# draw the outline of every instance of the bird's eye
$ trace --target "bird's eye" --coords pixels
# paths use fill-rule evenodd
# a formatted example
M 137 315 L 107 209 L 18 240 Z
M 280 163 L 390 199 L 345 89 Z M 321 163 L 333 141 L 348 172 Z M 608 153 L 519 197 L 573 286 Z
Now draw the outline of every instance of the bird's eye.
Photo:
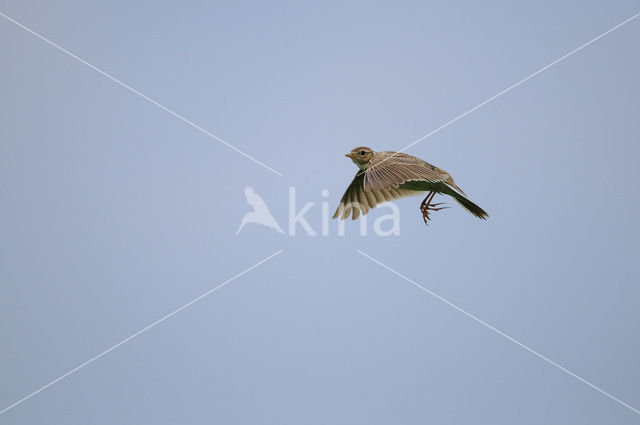
M 359 153 L 359 155 L 363 156 L 367 153 L 363 150 L 361 150 Z

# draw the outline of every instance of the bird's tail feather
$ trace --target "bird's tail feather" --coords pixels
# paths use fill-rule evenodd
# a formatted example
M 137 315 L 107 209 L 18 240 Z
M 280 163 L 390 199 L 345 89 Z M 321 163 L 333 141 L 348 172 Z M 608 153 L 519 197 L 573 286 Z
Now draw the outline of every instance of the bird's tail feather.
M 480 219 L 484 219 L 488 218 L 488 214 L 483 209 L 473 202 L 461 194 L 454 191 L 450 191 L 452 192 L 448 194 L 451 196 L 464 208 L 472 214 Z

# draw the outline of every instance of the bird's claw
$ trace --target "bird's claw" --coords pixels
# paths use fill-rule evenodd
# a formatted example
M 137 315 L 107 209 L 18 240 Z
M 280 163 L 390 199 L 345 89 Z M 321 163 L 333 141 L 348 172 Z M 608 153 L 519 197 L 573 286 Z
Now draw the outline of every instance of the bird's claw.
M 420 210 L 423 216 L 423 220 L 428 227 L 428 221 L 431 219 L 429 215 L 429 211 L 440 211 L 440 210 L 449 208 L 451 207 L 445 206 L 438 206 L 441 205 L 446 205 L 444 202 L 431 204 L 430 202 L 435 194 L 435 193 L 431 192 L 423 201 L 420 207 Z

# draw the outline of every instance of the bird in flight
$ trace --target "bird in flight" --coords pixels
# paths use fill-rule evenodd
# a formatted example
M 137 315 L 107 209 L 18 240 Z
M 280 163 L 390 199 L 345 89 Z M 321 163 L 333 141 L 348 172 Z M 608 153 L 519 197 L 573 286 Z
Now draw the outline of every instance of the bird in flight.
M 464 208 L 479 219 L 485 219 L 489 216 L 484 210 L 470 200 L 467 196 L 455 183 L 453 179 L 447 172 L 416 157 L 404 153 L 387 151 L 377 152 L 367 147 L 356 147 L 350 153 L 346 154 L 359 168 L 353 180 L 346 190 L 333 217 L 344 219 L 351 215 L 354 220 L 361 214 L 366 215 L 369 210 L 386 201 L 428 193 L 419 207 L 426 225 L 431 218 L 428 213 L 448 208 L 441 203 L 432 203 L 435 194 L 450 195 Z

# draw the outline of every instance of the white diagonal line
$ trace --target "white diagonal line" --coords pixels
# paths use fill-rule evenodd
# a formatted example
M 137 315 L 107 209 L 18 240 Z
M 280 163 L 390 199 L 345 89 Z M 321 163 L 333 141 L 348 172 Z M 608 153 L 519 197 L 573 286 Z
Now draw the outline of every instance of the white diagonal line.
M 0 411 L 0 415 L 15 407 L 56 383 L 86 366 L 110 352 L 171 317 L 184 309 L 197 302 L 231 282 L 271 259 L 281 253 L 282 249 L 278 251 L 239 273 L 222 283 L 189 302 L 135 333 L 106 350 L 83 363 L 42 387 Z
M 226 146 L 277 175 L 282 176 L 282 174 L 250 155 L 210 132 L 169 108 L 152 99 L 106 72 L 84 60 L 67 50 L 36 32 L 13 19 L 0 11 L 0 15 L 4 18 L 37 37 L 43 41 L 63 52 L 85 65 L 139 96 L 201 132 Z
M 359 250 L 355 250 L 360 254 L 415 286 L 425 292 L 452 307 L 465 315 L 495 332 L 540 358 L 582 382 L 606 396 L 626 407 L 639 415 L 640 411 L 577 375 L 527 346 L 487 323 L 428 289 L 381 262 L 365 253 Z
M 638 13 L 615 26 L 575 49 L 517 82 L 456 117 L 421 137 L 398 151 L 397 153 L 403 152 L 408 149 L 421 142 L 445 128 L 492 101 L 546 70 L 581 50 L 638 17 L 640 13 Z M 376 165 L 378 166 L 387 160 L 393 157 L 395 155 L 391 155 Z

